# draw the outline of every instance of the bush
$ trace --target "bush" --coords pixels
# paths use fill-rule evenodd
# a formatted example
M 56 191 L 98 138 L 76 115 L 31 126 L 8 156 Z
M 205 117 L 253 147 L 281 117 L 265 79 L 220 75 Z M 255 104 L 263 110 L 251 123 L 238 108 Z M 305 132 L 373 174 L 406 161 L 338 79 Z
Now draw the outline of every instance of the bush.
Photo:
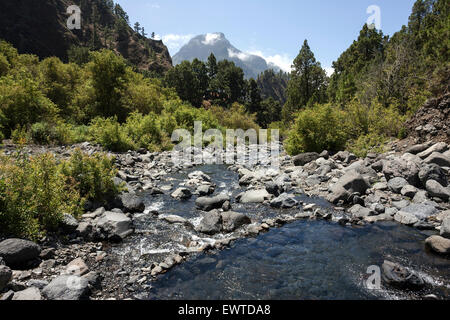
M 79 192 L 81 197 L 91 200 L 104 202 L 110 199 L 122 191 L 123 191 L 123 186 L 116 186 L 113 180 L 117 173 L 117 170 L 114 165 L 114 159 L 101 154 L 97 154 L 90 156 L 82 153 L 80 149 L 74 151 L 69 160 L 61 162 L 62 173 L 67 177 L 68 184 L 69 183 L 75 182 L 76 187 Z
M 382 153 L 387 152 L 385 145 L 386 141 L 388 140 L 386 136 L 375 134 L 369 134 L 365 135 L 361 135 L 355 140 L 350 141 L 347 149 L 354 154 L 359 157 L 366 157 L 369 152 Z
M 64 212 L 76 216 L 80 215 L 83 202 L 73 183 L 67 183 L 66 177 L 62 174 L 56 161 L 51 154 L 44 154 L 34 158 L 29 158 L 19 155 L 15 158 L 0 155 L 0 234 L 8 236 L 15 236 L 37 240 L 48 230 L 54 230 L 58 225 Z
M 117 118 L 110 118 L 106 119 L 102 118 L 96 118 L 91 122 L 91 126 L 89 132 L 93 140 L 107 149 L 116 152 L 125 152 L 129 150 L 135 150 L 136 146 L 132 140 L 127 134 L 125 128 L 118 123 Z
M 304 152 L 320 152 L 324 150 L 334 151 L 342 149 L 346 144 L 348 137 L 346 126 L 346 116 L 344 112 L 338 108 L 334 107 L 329 104 L 318 104 L 313 107 L 309 107 L 300 111 L 296 119 L 293 127 L 290 131 L 286 143 L 286 149 L 290 155 L 295 155 Z
M 34 142 L 42 145 L 49 144 L 51 140 L 52 133 L 52 129 L 48 123 L 46 122 L 40 122 L 33 124 L 31 127 L 31 137 Z
M 31 140 L 25 126 L 23 126 L 17 125 L 16 129 L 13 130 L 11 134 L 11 138 L 15 144 L 23 145 L 28 143 Z

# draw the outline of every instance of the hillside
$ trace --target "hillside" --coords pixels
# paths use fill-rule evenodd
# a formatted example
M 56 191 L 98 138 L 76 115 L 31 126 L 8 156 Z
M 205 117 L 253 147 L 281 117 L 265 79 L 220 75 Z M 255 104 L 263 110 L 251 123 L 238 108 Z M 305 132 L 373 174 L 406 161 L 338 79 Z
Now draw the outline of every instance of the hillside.
M 268 65 L 266 61 L 261 57 L 243 52 L 232 45 L 223 33 L 207 33 L 209 34 L 200 35 L 195 37 L 182 47 L 178 53 L 173 56 L 173 62 L 175 66 L 185 60 L 192 61 L 196 58 L 205 63 L 212 52 L 218 61 L 225 60 L 233 61 L 238 67 L 242 68 L 247 79 L 252 78 L 256 79 L 260 73 L 272 68 L 279 72 L 279 69 L 272 64 Z
M 71 46 L 84 46 L 93 49 L 107 48 L 119 53 L 141 70 L 146 70 L 161 73 L 170 68 L 172 64 L 168 50 L 162 42 L 146 38 L 135 32 L 128 24 L 128 17 L 121 7 L 108 0 L 18 0 L 14 1 L 0 1 L 0 38 L 12 43 L 21 53 L 37 54 L 40 58 L 55 56 L 67 62 L 67 52 Z M 81 30 L 69 30 L 65 24 L 69 16 L 66 12 L 67 8 L 74 4 L 80 6 L 82 13 Z

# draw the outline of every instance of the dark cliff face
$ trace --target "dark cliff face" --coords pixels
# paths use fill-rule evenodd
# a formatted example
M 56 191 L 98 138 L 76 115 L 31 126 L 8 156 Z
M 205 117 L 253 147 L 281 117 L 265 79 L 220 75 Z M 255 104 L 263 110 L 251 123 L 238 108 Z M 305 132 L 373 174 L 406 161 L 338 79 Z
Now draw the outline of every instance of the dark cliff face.
M 89 47 L 93 49 L 100 49 L 105 48 L 113 50 L 121 54 L 139 69 L 153 71 L 161 73 L 169 69 L 173 64 L 167 47 L 160 41 L 149 39 L 135 32 L 120 16 L 115 13 L 115 9 L 104 0 L 1 0 L 0 5 L 0 38 L 12 43 L 22 53 L 36 54 L 41 58 L 56 56 L 67 62 L 67 51 L 72 45 Z M 66 13 L 68 7 L 74 4 L 80 6 L 82 19 L 81 30 L 68 30 L 67 21 L 70 15 Z

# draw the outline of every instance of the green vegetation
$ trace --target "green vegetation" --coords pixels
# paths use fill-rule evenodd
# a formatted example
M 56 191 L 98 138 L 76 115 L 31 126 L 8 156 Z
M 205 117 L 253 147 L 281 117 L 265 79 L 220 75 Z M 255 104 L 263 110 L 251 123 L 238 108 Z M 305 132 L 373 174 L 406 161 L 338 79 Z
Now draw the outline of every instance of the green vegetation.
M 83 204 L 86 199 L 106 200 L 114 196 L 122 190 L 122 186 L 115 186 L 113 182 L 116 172 L 111 159 L 105 156 L 97 155 L 91 157 L 83 154 L 76 150 L 69 160 L 57 161 L 52 154 L 48 153 L 33 157 L 27 157 L 20 153 L 14 156 L 8 156 L 0 155 L 0 234 L 21 237 L 37 240 L 48 231 L 56 230 L 60 223 L 64 213 L 70 214 L 77 217 L 82 213 Z
M 449 90 L 450 76 L 449 48 L 450 40 L 450 16 L 448 3 L 444 0 L 417 0 L 414 6 L 408 24 L 390 38 L 383 35 L 381 31 L 364 26 L 357 40 L 333 63 L 334 73 L 329 79 L 323 77 L 324 73 L 305 42 L 299 55 L 294 62 L 294 68 L 287 89 L 287 102 L 283 109 L 283 117 L 287 123 L 291 118 L 295 119 L 290 125 L 291 129 L 288 134 L 287 149 L 291 154 L 307 151 L 319 151 L 323 148 L 335 151 L 346 148 L 358 155 L 363 156 L 370 151 L 383 151 L 383 144 L 391 137 L 403 138 L 405 134 L 403 124 L 429 97 L 442 94 Z M 322 122 L 330 124 L 322 126 Z M 296 112 L 295 118 L 291 116 Z

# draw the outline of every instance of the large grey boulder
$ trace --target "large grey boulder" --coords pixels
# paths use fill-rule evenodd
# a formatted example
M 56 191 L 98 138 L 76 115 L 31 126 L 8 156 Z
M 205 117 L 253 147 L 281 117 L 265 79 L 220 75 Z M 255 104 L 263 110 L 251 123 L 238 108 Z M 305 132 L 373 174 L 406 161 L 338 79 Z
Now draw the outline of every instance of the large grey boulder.
M 401 177 L 396 177 L 388 181 L 388 186 L 391 191 L 398 194 L 401 192 L 402 188 L 408 185 L 408 181 L 405 179 Z
M 207 213 L 203 215 L 203 217 L 198 226 L 195 227 L 195 231 L 203 233 L 209 235 L 213 235 L 218 233 L 221 232 L 222 226 L 222 218 L 221 214 L 217 210 L 213 210 L 213 211 Z
M 243 193 L 242 193 L 236 197 L 240 203 L 262 203 L 267 200 L 271 198 L 270 194 L 264 189 L 260 189 L 258 190 L 250 190 Z
M 282 208 L 284 209 L 291 208 L 295 207 L 298 203 L 298 201 L 296 200 L 294 195 L 284 193 L 279 196 L 271 201 L 270 205 L 275 208 Z
M 375 211 L 371 210 L 368 208 L 362 207 L 361 205 L 357 204 L 353 206 L 348 210 L 350 214 L 351 214 L 353 218 L 360 219 L 374 215 L 375 215 Z
M 70 275 L 63 275 L 56 278 L 52 281 L 43 289 L 42 293 L 50 300 L 79 300 L 85 298 L 89 292 L 89 283 L 87 279 L 78 276 Z
M 428 180 L 426 183 L 426 189 L 428 192 L 430 196 L 439 198 L 447 201 L 450 197 L 450 191 L 449 189 L 444 187 L 436 181 L 434 180 Z
M 425 159 L 435 152 L 437 152 L 442 153 L 448 149 L 447 143 L 441 142 L 434 145 L 422 152 L 418 154 L 419 157 L 423 159 Z
M 332 193 L 328 198 L 330 202 L 335 203 L 339 202 L 340 200 L 347 201 L 350 195 L 354 193 L 365 194 L 366 190 L 370 187 L 368 182 L 363 178 L 363 176 L 354 170 L 349 171 L 342 177 L 339 180 L 331 189 Z
M 192 196 L 192 192 L 187 188 L 179 187 L 181 188 L 176 189 L 171 195 L 173 198 L 181 200 L 186 200 L 191 198 Z
M 0 292 L 4 289 L 12 278 L 12 270 L 8 267 L 4 265 L 0 265 Z
M 145 208 L 145 205 L 142 198 L 137 195 L 138 194 L 132 193 L 124 193 L 119 196 L 121 200 L 124 212 L 135 213 L 140 213 L 144 212 Z
M 293 159 L 292 159 L 295 166 L 303 166 L 307 164 L 320 158 L 320 155 L 317 153 L 312 152 L 314 153 L 304 153 L 293 157 Z
M 408 182 L 410 184 L 417 187 L 421 185 L 418 176 L 420 168 L 416 162 L 408 160 L 401 158 L 396 158 L 398 159 L 383 162 L 383 173 L 387 181 L 389 181 L 394 178 L 399 177 L 406 179 Z
M 188 174 L 188 178 L 191 179 L 195 179 L 208 182 L 211 182 L 211 178 L 203 172 L 201 171 L 195 171 Z
M 0 242 L 0 255 L 8 266 L 14 269 L 19 268 L 27 267 L 29 262 L 39 257 L 41 250 L 40 246 L 33 242 L 27 240 L 17 239 L 8 239 Z
M 408 153 L 416 155 L 419 153 L 424 151 L 429 148 L 429 144 L 417 144 L 419 145 L 414 145 L 410 147 L 405 150 L 405 153 Z
M 227 232 L 232 232 L 240 227 L 251 223 L 251 219 L 247 216 L 241 213 L 234 212 L 230 211 L 226 212 L 222 213 L 223 230 Z
M 221 194 L 214 197 L 199 197 L 196 201 L 196 206 L 199 210 L 206 211 L 210 211 L 214 209 L 220 209 L 226 201 L 230 201 L 230 197 L 229 196 L 224 194 Z
M 97 220 L 95 227 L 99 230 L 101 234 L 105 235 L 108 240 L 119 241 L 130 235 L 133 231 L 131 227 L 131 219 L 126 216 L 125 214 L 117 212 L 106 212 Z
M 446 187 L 448 185 L 447 178 L 445 173 L 438 165 L 434 164 L 427 164 L 422 166 L 419 172 L 418 176 L 420 180 L 423 187 L 425 187 L 428 180 L 434 180 L 440 183 L 441 185 Z
M 450 254 L 450 239 L 447 239 L 441 236 L 439 236 L 435 235 L 428 238 L 427 238 L 425 242 L 427 246 L 437 253 L 446 255 Z
M 15 292 L 13 297 L 12 300 L 30 301 L 41 300 L 42 300 L 42 296 L 40 290 L 36 287 L 30 287 L 26 289 L 21 291 Z
M 434 152 L 428 157 L 424 160 L 426 163 L 431 164 L 435 164 L 440 166 L 441 167 L 450 167 L 450 158 L 447 157 L 440 153 L 436 152 Z
M 450 215 L 445 217 L 442 223 L 440 231 L 440 235 L 443 237 L 450 239 Z
M 401 209 L 393 218 L 398 222 L 407 225 L 413 225 L 437 213 L 438 211 L 434 206 L 427 204 L 421 203 L 423 204 L 412 204 L 406 207 Z
M 404 267 L 398 264 L 388 261 L 384 261 L 382 268 L 382 278 L 387 284 L 398 288 L 407 289 L 411 289 L 415 290 L 424 287 L 425 283 L 423 279 L 419 274 Z
M 412 225 L 416 224 L 420 220 L 412 213 L 401 211 L 400 211 L 396 213 L 394 217 L 395 221 L 399 222 L 399 223 L 411 226 Z
M 207 196 L 213 194 L 215 190 L 215 188 L 213 185 L 209 184 L 203 184 L 199 186 L 198 186 L 196 190 L 196 193 L 200 196 Z

